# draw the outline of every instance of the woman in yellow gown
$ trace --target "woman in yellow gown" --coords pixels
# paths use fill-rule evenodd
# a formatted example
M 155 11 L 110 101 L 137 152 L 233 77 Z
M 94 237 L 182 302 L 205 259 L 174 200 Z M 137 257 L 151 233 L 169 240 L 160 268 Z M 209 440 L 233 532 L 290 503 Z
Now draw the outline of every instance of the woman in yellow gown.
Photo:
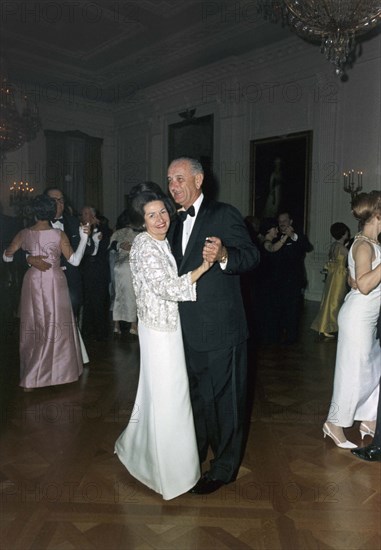
M 344 244 L 349 241 L 350 230 L 344 223 L 336 222 L 330 227 L 330 233 L 335 240 L 332 244 L 329 251 L 329 260 L 324 266 L 327 272 L 327 276 L 319 312 L 312 324 L 311 328 L 326 337 L 334 337 L 334 333 L 338 331 L 337 317 L 342 304 L 347 293 L 347 264 L 348 250 Z

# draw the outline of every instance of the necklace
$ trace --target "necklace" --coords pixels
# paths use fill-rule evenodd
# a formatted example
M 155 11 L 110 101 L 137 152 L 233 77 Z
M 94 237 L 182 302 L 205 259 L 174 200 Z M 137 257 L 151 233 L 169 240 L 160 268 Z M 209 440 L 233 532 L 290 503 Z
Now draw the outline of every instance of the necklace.
M 359 233 L 355 235 L 354 240 L 362 239 L 374 244 L 381 246 L 381 243 L 377 240 L 366 236 L 360 233 Z

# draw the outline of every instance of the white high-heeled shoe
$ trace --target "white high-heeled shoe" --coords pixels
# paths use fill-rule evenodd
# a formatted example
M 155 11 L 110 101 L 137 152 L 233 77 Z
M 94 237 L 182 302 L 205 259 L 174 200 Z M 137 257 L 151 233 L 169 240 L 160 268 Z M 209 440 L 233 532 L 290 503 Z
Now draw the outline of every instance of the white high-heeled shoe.
M 368 425 L 363 422 L 361 422 L 360 427 L 360 432 L 362 441 L 366 435 L 371 435 L 369 436 L 374 437 L 375 433 L 375 431 L 371 429 Z
M 338 447 L 346 449 L 352 449 L 357 448 L 357 445 L 356 445 L 351 442 L 347 440 L 343 442 L 340 441 L 333 433 L 330 429 L 326 422 L 322 429 L 324 434 L 324 438 L 328 435 L 334 442 Z

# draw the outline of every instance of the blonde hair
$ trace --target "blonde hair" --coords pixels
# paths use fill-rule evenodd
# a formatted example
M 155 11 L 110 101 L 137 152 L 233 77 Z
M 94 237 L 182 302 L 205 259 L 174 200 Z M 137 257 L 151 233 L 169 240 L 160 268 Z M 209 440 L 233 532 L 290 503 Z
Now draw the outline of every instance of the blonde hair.
M 374 190 L 368 193 L 361 193 L 353 200 L 352 205 L 352 212 L 355 218 L 363 225 L 376 215 L 381 215 L 381 191 Z

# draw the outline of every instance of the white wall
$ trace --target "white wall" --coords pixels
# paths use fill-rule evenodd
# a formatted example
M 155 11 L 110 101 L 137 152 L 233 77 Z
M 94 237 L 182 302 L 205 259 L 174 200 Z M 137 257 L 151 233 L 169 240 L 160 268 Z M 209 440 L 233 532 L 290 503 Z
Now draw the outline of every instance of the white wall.
M 138 179 L 149 178 L 165 186 L 168 133 L 168 125 L 181 120 L 177 114 L 187 108 L 196 108 L 196 117 L 214 113 L 215 126 L 214 147 L 214 169 L 220 183 L 220 200 L 232 203 L 246 216 L 250 211 L 250 141 L 263 138 L 308 130 L 313 131 L 312 169 L 308 208 L 308 236 L 315 247 L 306 260 L 309 283 L 307 298 L 320 301 L 322 286 L 320 270 L 325 262 L 330 242 L 329 226 L 336 221 L 345 222 L 354 233 L 358 227 L 350 212 L 349 195 L 342 190 L 342 172 L 351 168 L 363 170 L 363 190 L 381 189 L 381 149 L 380 145 L 381 111 L 381 36 L 364 43 L 362 56 L 357 59 L 353 69 L 348 71 L 348 81 L 342 82 L 335 76 L 333 66 L 324 57 L 318 48 L 292 35 L 282 43 L 238 57 L 229 58 L 198 71 L 186 74 L 146 90 L 129 105 L 120 110 L 117 117 L 119 158 L 122 176 L 119 181 L 118 196 L 126 192 Z
M 37 194 L 43 191 L 46 186 L 45 180 L 46 170 L 46 147 L 44 130 L 70 131 L 79 130 L 93 137 L 103 138 L 102 154 L 103 158 L 103 181 L 104 188 L 103 209 L 106 216 L 113 216 L 117 199 L 116 194 L 116 169 L 117 149 L 114 131 L 114 119 L 111 109 L 105 105 L 78 99 L 63 94 L 59 97 L 39 96 L 37 103 L 42 124 L 42 129 L 35 140 L 26 144 L 18 150 L 7 154 L 5 159 L 0 165 L 0 200 L 4 213 L 12 215 L 13 211 L 9 206 L 9 188 L 13 181 L 27 181 L 34 187 Z M 78 208 L 84 205 L 74 205 Z
M 284 42 L 239 56 L 230 57 L 199 70 L 181 75 L 139 92 L 137 96 L 108 107 L 92 102 L 65 97 L 53 102 L 42 97 L 39 106 L 44 129 L 65 130 L 79 130 L 103 139 L 104 212 L 113 224 L 124 207 L 124 196 L 135 183 L 143 179 L 151 179 L 166 187 L 166 169 L 168 154 L 168 125 L 180 121 L 178 113 L 188 108 L 196 108 L 196 117 L 214 114 L 214 169 L 220 184 L 220 200 L 232 203 L 246 216 L 250 211 L 250 141 L 307 130 L 313 131 L 312 170 L 308 209 L 308 235 L 315 248 L 306 261 L 309 283 L 307 298 L 320 300 L 323 280 L 319 272 L 325 262 L 330 241 L 329 228 L 334 221 L 342 221 L 356 231 L 356 223 L 351 215 L 348 196 L 342 189 L 342 171 L 351 168 L 363 170 L 364 191 L 381 188 L 381 146 L 380 139 L 381 117 L 381 36 L 364 42 L 362 54 L 348 73 L 348 82 L 342 82 L 335 77 L 333 66 L 324 58 L 319 49 L 290 34 Z M 44 188 L 45 142 L 42 131 L 36 139 L 8 157 L 1 167 L 0 199 L 7 213 L 8 189 L 12 182 L 26 179 L 40 191 Z

